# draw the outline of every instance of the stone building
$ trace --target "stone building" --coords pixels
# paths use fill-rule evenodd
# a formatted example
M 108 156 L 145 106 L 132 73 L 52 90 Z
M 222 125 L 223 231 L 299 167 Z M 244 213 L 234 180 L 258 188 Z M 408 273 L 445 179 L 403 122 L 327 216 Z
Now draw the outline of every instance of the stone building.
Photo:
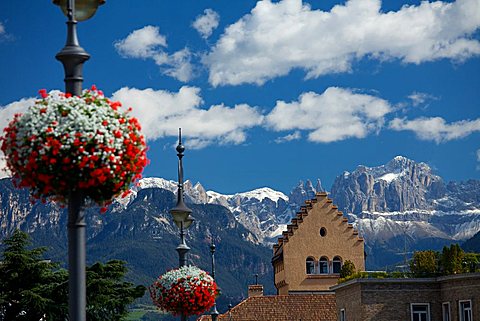
M 274 268 L 274 280 L 278 295 L 283 295 L 316 291 L 328 291 L 331 286 L 337 284 L 341 267 L 347 259 L 354 263 L 357 270 L 363 271 L 365 267 L 363 239 L 333 203 L 324 192 L 317 193 L 315 198 L 307 201 L 287 227 L 282 236 L 274 246 L 272 263 Z
M 317 193 L 314 199 L 308 200 L 296 215 L 273 247 L 274 284 L 277 289 L 277 295 L 264 296 L 262 285 L 250 285 L 248 298 L 218 317 L 219 321 L 363 321 L 469 321 L 480 320 L 480 273 L 463 274 L 433 278 L 417 278 L 353 279 L 341 284 L 337 284 L 341 267 L 346 260 L 351 260 L 359 271 L 365 270 L 364 251 L 364 240 L 328 197 L 326 193 Z M 204 315 L 198 320 L 205 321 L 211 320 L 209 315 Z
M 480 273 L 471 273 L 431 278 L 377 279 L 354 279 L 332 287 L 335 292 L 338 321 L 370 321 L 393 320 L 428 321 L 469 321 L 480 320 Z

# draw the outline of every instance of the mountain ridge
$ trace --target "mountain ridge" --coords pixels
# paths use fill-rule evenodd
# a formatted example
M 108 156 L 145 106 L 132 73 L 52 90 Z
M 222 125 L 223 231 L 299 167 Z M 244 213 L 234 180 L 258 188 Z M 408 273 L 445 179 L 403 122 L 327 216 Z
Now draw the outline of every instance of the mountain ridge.
M 474 180 L 445 183 L 441 177 L 435 174 L 427 164 L 414 161 L 402 156 L 398 156 L 383 165 L 371 167 L 360 165 L 350 172 L 344 172 L 336 177 L 329 196 L 349 220 L 359 231 L 366 240 L 367 264 L 371 268 L 382 268 L 400 261 L 398 253 L 404 251 L 403 244 L 407 244 L 408 250 L 432 248 L 436 249 L 454 242 L 464 241 L 480 230 L 480 181 Z M 314 181 L 300 181 L 288 195 L 268 187 L 262 187 L 249 191 L 232 194 L 223 194 L 213 191 L 208 191 L 198 182 L 194 184 L 187 180 L 184 185 L 186 203 L 204 206 L 219 206 L 225 209 L 244 231 L 241 237 L 256 246 L 271 246 L 285 229 L 290 220 L 306 199 L 312 199 L 316 192 L 324 191 L 320 180 Z M 47 226 L 63 223 L 61 211 L 52 204 L 40 205 L 27 203 L 28 196 L 23 192 L 22 198 L 9 182 L 0 186 L 1 205 L 0 235 L 4 236 L 15 227 L 25 226 L 32 231 L 43 224 Z M 117 199 L 109 209 L 109 215 L 121 215 L 130 208 L 150 201 L 153 194 L 145 192 L 153 190 L 163 190 L 175 195 L 177 188 L 177 182 L 160 178 L 151 177 L 143 179 L 131 189 L 132 193 L 126 199 Z M 93 235 L 101 233 L 103 227 L 100 219 L 92 220 L 88 223 Z M 168 216 L 157 217 L 155 213 L 151 213 L 158 224 L 168 222 Z M 169 229 L 169 233 L 174 233 L 174 228 L 167 224 L 163 227 Z M 33 218 L 25 218 L 27 212 L 34 212 Z M 36 207 L 43 206 L 44 210 L 37 211 Z M 213 222 L 202 222 L 208 225 Z

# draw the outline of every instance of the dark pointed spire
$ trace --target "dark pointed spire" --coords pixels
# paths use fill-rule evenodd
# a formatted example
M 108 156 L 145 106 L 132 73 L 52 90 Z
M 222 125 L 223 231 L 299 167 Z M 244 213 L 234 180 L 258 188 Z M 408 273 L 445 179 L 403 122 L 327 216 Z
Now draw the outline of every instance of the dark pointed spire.
M 178 159 L 178 179 L 177 202 L 175 208 L 171 209 L 170 212 L 172 215 L 177 226 L 184 225 L 185 228 L 187 228 L 186 224 L 190 225 L 192 220 L 188 215 L 193 211 L 187 207 L 184 202 L 183 177 L 183 165 L 182 161 L 183 155 L 185 148 L 182 144 L 181 132 L 181 128 L 179 128 L 179 140 L 178 144 L 176 148 Z

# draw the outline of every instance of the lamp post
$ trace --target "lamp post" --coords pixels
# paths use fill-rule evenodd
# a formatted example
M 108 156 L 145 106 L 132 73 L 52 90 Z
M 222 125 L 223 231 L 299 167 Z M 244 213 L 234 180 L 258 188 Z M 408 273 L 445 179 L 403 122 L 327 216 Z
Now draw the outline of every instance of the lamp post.
M 181 242 L 176 249 L 179 255 L 179 267 L 182 267 L 186 265 L 186 254 L 190 249 L 187 245 L 185 241 L 185 229 L 188 229 L 190 227 L 194 220 L 190 215 L 193 211 L 187 207 L 184 202 L 183 187 L 183 165 L 182 161 L 183 155 L 185 148 L 182 144 L 181 133 L 181 128 L 179 128 L 179 142 L 176 148 L 178 159 L 178 180 L 177 201 L 176 206 L 172 209 L 170 211 L 171 214 L 175 223 L 180 230 L 180 238 Z M 187 320 L 186 315 L 182 314 L 180 319 L 183 321 Z
M 210 247 L 211 258 L 212 270 L 211 275 L 214 280 L 215 280 L 215 260 L 214 255 L 216 247 L 214 243 L 213 237 L 212 240 Z M 216 302 L 214 299 L 214 304 L 212 308 L 211 315 L 211 317 L 212 321 L 216 321 L 219 314 L 218 310 L 217 312 Z
M 82 210 L 85 202 L 85 198 L 82 192 L 73 188 L 69 193 L 68 206 L 68 257 L 69 279 L 69 321 L 86 321 L 86 286 L 85 263 L 86 256 L 85 245 L 85 229 L 86 225 L 83 212 Z M 105 0 L 53 0 L 53 3 L 59 6 L 67 17 L 67 38 L 65 46 L 56 56 L 56 59 L 60 61 L 64 66 L 65 78 L 65 92 L 77 96 L 81 95 L 83 78 L 82 71 L 83 63 L 91 57 L 79 44 L 76 29 L 77 21 L 82 21 L 87 19 L 94 15 L 99 5 L 103 4 Z

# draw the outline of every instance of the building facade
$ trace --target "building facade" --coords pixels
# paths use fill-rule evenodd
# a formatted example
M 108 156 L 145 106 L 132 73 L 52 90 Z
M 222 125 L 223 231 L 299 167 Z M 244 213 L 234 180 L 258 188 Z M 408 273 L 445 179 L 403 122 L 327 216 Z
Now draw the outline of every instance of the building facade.
M 317 193 L 315 198 L 305 201 L 306 205 L 301 208 L 278 240 L 278 244 L 274 245 L 272 262 L 274 269 L 274 281 L 279 295 L 320 291 L 329 291 L 330 287 L 337 284 L 341 267 L 346 260 L 353 261 L 357 270 L 363 271 L 365 267 L 363 238 L 358 235 L 358 233 L 328 197 L 326 193 Z
M 480 320 L 480 273 L 472 273 L 430 278 L 382 279 L 356 279 L 337 285 L 331 288 L 335 291 L 338 321 L 373 321 L 396 320 L 425 321 L 469 321 Z

